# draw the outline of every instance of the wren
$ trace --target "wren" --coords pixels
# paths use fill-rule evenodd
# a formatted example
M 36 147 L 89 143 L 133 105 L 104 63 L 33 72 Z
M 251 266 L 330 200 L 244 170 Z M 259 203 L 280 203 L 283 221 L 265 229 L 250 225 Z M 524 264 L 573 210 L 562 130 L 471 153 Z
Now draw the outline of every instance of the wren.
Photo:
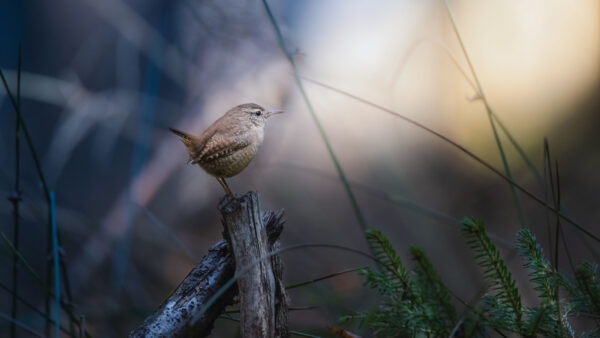
M 266 110 L 259 105 L 252 103 L 245 103 L 232 108 L 210 126 L 198 137 L 173 128 L 168 128 L 178 136 L 187 148 L 189 155 L 189 164 L 197 164 L 209 174 L 216 178 L 229 196 L 234 197 L 225 179 L 236 175 L 246 168 L 257 153 L 259 148 L 263 141 L 266 121 L 271 115 L 282 113 L 282 110 Z

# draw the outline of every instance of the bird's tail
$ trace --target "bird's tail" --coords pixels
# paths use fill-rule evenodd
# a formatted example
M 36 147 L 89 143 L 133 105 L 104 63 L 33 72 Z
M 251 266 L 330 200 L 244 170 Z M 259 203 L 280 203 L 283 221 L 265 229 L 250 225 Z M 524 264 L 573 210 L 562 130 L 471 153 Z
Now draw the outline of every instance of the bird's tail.
M 192 136 L 184 132 L 174 128 L 169 127 L 169 130 L 181 138 L 184 142 L 185 143 L 186 141 L 190 141 L 192 140 Z
M 177 129 L 169 127 L 169 130 L 175 134 L 175 135 L 179 136 L 181 140 L 187 148 L 190 156 L 189 161 L 189 163 L 195 163 L 194 159 L 196 156 L 196 148 L 193 141 L 194 137 L 191 135 Z

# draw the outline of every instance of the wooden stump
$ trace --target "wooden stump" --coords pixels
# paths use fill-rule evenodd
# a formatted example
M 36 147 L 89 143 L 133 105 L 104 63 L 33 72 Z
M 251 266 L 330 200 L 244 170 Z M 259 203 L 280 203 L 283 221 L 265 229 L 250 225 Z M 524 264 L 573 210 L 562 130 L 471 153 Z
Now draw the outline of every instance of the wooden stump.
M 287 306 L 285 292 L 282 282 L 282 266 L 278 255 L 271 254 L 274 248 L 279 248 L 276 241 L 270 242 L 263 221 L 259 195 L 255 192 L 250 192 L 240 197 L 223 199 L 219 208 L 222 214 L 225 231 L 224 235 L 230 244 L 236 263 L 235 273 L 237 278 L 240 300 L 241 331 L 243 337 L 289 337 L 287 326 Z
M 239 275 L 238 285 L 241 282 L 244 287 L 240 297 L 242 304 L 241 310 L 242 330 L 244 337 L 288 337 L 287 318 L 287 306 L 282 278 L 282 266 L 278 255 L 267 256 L 269 252 L 279 247 L 278 240 L 283 228 L 283 211 L 261 213 L 258 194 L 252 192 L 234 199 L 226 197 L 221 201 L 219 208 L 223 216 L 226 237 L 235 237 L 234 243 L 222 240 L 213 246 L 198 265 L 193 269 L 177 288 L 142 325 L 131 332 L 129 337 L 163 337 L 182 336 L 205 337 L 210 334 L 214 321 L 233 300 L 238 291 L 238 287 L 233 286 L 205 311 L 201 311 L 209 299 L 229 281 L 240 267 L 248 266 L 247 272 Z M 245 252 L 258 255 L 253 257 L 241 255 L 241 251 L 234 256 L 238 246 L 248 248 Z M 248 309 L 254 309 L 262 315 L 249 318 Z M 254 281 L 266 282 L 256 287 Z M 255 332 L 266 332 L 266 335 L 256 335 Z M 261 324 L 251 325 L 257 319 Z M 237 257 L 245 262 L 236 262 Z M 249 298 L 257 303 L 248 303 Z M 247 233 L 248 238 L 243 237 L 242 233 Z M 265 256 L 259 256 L 264 250 Z M 262 272 L 257 277 L 256 272 Z

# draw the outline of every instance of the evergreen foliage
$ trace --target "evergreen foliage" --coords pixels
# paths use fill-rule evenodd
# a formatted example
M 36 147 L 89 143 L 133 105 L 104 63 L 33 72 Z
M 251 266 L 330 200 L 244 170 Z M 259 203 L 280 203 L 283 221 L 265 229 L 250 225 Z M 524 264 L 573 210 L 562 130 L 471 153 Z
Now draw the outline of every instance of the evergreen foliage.
M 379 270 L 365 268 L 359 272 L 366 277 L 365 285 L 378 291 L 382 301 L 376 308 L 367 312 L 354 314 L 341 318 L 342 322 L 357 320 L 361 326 L 371 329 L 374 335 L 380 337 L 477 337 L 488 336 L 492 331 L 504 336 L 517 334 L 526 337 L 546 336 L 551 337 L 598 336 L 600 324 L 600 281 L 597 265 L 584 262 L 577 267 L 573 276 L 566 276 L 558 272 L 546 258 L 534 235 L 527 229 L 521 229 L 518 233 L 516 247 L 529 273 L 531 286 L 523 284 L 522 288 L 533 287 L 539 299 L 539 305 L 531 307 L 523 306 L 518 288 L 499 252 L 486 234 L 483 222 L 465 217 L 463 221 L 463 232 L 470 246 L 476 254 L 477 262 L 483 269 L 484 276 L 488 284 L 488 293 L 474 305 L 463 304 L 460 315 L 448 289 L 422 250 L 414 247 L 409 247 L 409 255 L 415 266 L 409 272 L 387 238 L 375 230 L 367 230 L 367 238 L 372 247 L 381 266 Z M 597 328 L 588 332 L 576 332 L 569 320 L 574 318 L 579 318 L 585 321 L 593 321 Z

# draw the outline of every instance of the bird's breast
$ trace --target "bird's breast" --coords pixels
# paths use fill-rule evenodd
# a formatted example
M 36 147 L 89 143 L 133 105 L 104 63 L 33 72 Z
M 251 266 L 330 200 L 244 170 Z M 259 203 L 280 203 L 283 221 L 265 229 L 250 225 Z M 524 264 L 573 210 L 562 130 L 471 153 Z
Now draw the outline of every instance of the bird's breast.
M 246 168 L 259 150 L 264 135 L 261 129 L 260 133 L 249 133 L 248 137 L 248 145 L 244 147 L 232 152 L 226 156 L 220 157 L 208 162 L 198 164 L 210 174 L 216 177 L 231 177 L 236 175 Z

